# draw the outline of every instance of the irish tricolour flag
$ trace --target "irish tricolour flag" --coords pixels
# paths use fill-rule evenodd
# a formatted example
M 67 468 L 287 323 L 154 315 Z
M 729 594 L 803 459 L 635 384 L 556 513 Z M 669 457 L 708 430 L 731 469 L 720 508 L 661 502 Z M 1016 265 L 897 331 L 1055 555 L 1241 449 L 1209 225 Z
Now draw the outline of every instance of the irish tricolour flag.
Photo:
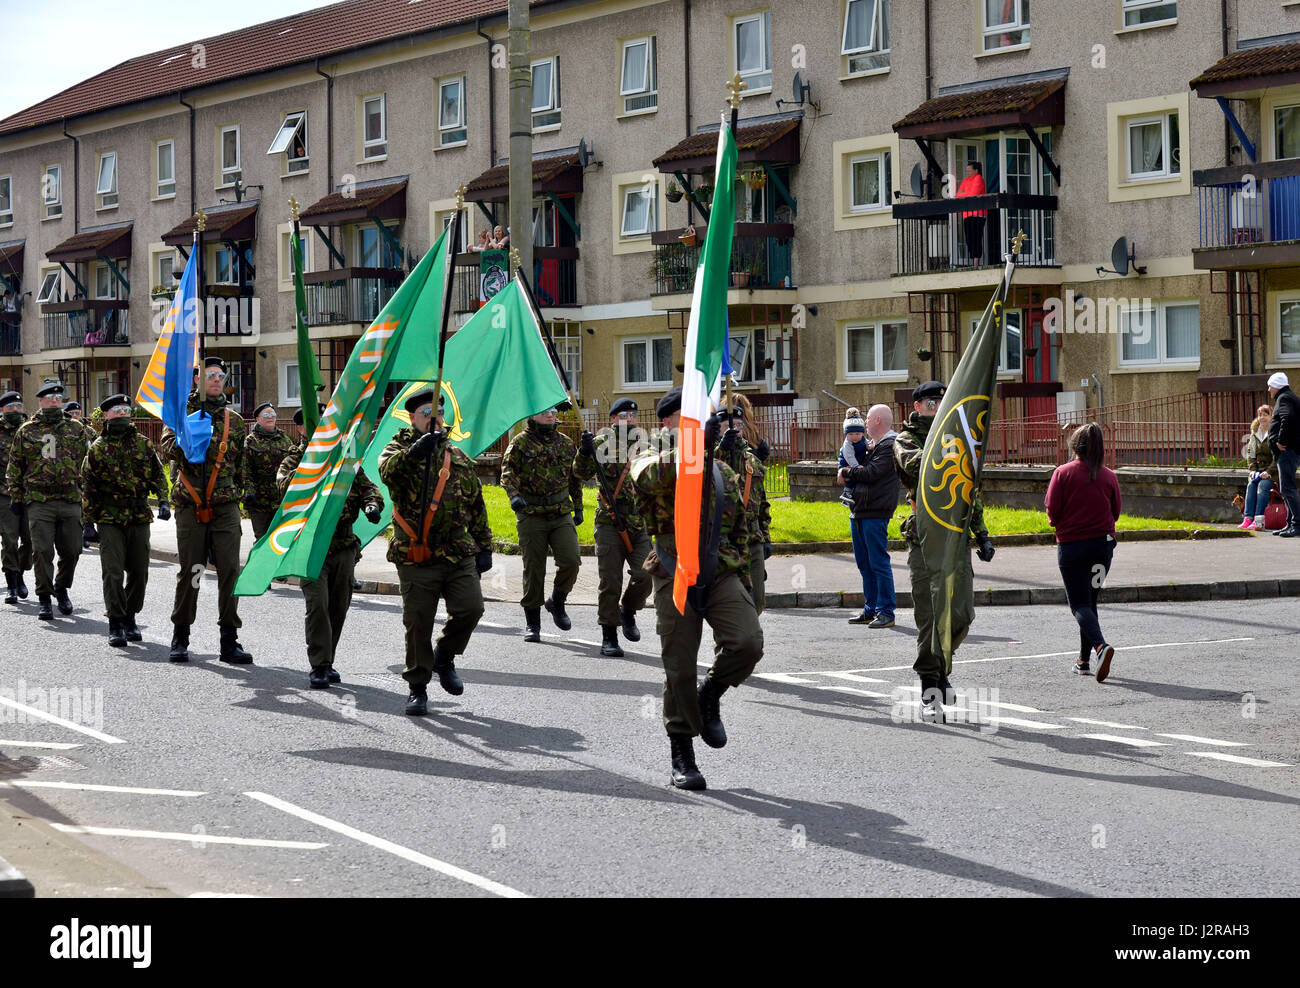
M 701 512 L 706 460 L 703 438 L 703 424 L 719 404 L 721 373 L 727 342 L 727 303 L 735 216 L 734 195 L 737 149 L 724 114 L 719 133 L 714 198 L 704 244 L 697 269 L 686 344 L 675 498 L 675 521 L 677 564 L 674 581 L 674 602 L 680 614 L 685 612 L 687 589 L 696 583 L 700 570 Z

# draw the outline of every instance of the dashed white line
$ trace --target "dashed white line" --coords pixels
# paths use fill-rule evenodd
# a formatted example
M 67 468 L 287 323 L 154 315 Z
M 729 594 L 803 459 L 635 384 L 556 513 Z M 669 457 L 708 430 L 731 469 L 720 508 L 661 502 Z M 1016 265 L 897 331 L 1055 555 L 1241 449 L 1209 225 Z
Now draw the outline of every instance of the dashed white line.
M 206 794 L 199 791 L 130 787 L 53 781 L 24 781 L 0 784 L 0 786 L 8 785 L 19 788 L 28 789 L 38 788 L 83 791 L 183 797 L 198 797 Z
M 46 749 L 55 750 L 68 750 L 83 747 L 78 743 L 37 742 L 14 740 L 0 740 L 0 746 Z
M 1191 735 L 1168 733 L 1157 733 L 1157 737 L 1163 737 L 1186 742 L 1231 747 L 1239 747 L 1252 746 L 1248 743 L 1224 740 L 1203 737 Z
M 1171 746 L 1166 742 L 1159 742 L 1141 738 L 1101 734 L 1083 734 L 1082 737 L 1092 739 L 1106 741 L 1137 747 Z
M 754 676 L 768 681 L 792 685 L 811 685 L 817 681 L 790 674 L 784 673 L 755 673 Z
M 854 672 L 829 672 L 822 675 L 854 682 L 869 683 L 888 683 L 888 680 L 863 676 Z
M 1148 730 L 1148 728 L 1137 725 L 1130 725 L 1088 718 L 1074 717 L 1066 718 L 1074 722 L 1095 726 L 1105 727 L 1113 729 L 1138 730 Z
M 1011 717 L 989 716 L 983 719 L 993 724 L 1014 726 L 1038 730 L 1054 730 L 1063 729 L 1064 725 L 1054 724 Z
M 1274 767 L 1291 767 L 1290 763 L 1286 763 L 1246 757 L 1219 752 L 1209 752 L 1195 751 L 1183 753 L 1195 757 L 1206 758 L 1261 768 Z
M 841 692 L 861 696 L 878 699 L 893 700 L 893 695 L 854 687 L 833 685 L 823 685 L 814 687 L 821 690 Z M 919 705 L 919 701 L 912 702 Z
M 25 712 L 27 715 L 38 718 L 86 735 L 109 744 L 116 744 L 125 743 L 124 740 L 99 731 L 56 716 L 45 711 L 18 702 L 8 697 L 0 695 L 0 703 Z
M 187 833 L 154 831 L 125 828 L 73 825 L 69 825 L 47 821 L 55 829 L 64 833 L 80 835 L 91 835 L 181 841 L 204 845 L 210 844 L 234 845 L 309 850 L 317 850 L 330 846 L 324 843 L 233 837 L 191 832 Z
M 1126 646 L 1116 651 L 1120 654 L 1140 650 L 1198 645 L 1235 643 L 1255 641 L 1253 637 L 1158 643 Z M 976 664 L 1021 659 L 1056 658 L 1068 656 L 1077 656 L 1077 649 L 1073 651 L 1019 655 L 1010 655 L 971 659 L 954 659 L 952 664 Z M 913 669 L 912 664 L 887 667 L 880 667 L 862 670 L 868 672 L 903 671 Z

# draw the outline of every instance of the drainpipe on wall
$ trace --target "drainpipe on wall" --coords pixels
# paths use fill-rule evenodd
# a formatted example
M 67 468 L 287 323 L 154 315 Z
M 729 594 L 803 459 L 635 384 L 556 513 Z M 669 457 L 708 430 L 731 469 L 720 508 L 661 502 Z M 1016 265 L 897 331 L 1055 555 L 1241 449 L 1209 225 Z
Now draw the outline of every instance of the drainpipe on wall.
M 684 39 L 683 43 L 684 61 L 684 74 L 685 136 L 690 138 L 692 131 L 691 86 L 691 52 L 690 45 L 692 14 L 692 5 L 691 0 L 684 0 Z M 688 197 L 687 202 L 688 214 L 687 218 L 688 226 L 693 225 L 694 211 L 692 202 Z
M 72 141 L 74 145 L 73 189 L 74 219 L 74 234 L 79 233 L 79 146 L 79 139 L 73 135 L 69 134 L 66 129 L 66 118 L 62 120 L 63 135 Z
M 190 216 L 195 215 L 197 211 L 196 188 L 196 161 L 195 138 L 195 108 L 182 97 L 178 97 L 179 102 L 189 110 L 189 166 L 190 204 Z
M 495 140 L 495 92 L 494 69 L 492 62 L 494 39 L 481 29 L 481 18 L 476 21 L 476 33 L 487 42 L 488 68 L 489 124 L 489 141 L 490 155 L 488 168 L 496 167 L 497 162 L 497 156 Z
M 932 50 L 931 13 L 931 0 L 925 0 L 923 9 L 924 29 L 924 48 L 925 98 L 927 102 L 932 94 Z
M 334 189 L 333 174 L 333 102 L 332 98 L 334 78 L 322 71 L 319 66 L 319 59 L 317 59 L 314 67 L 317 74 L 321 76 L 327 80 L 327 182 L 326 195 L 332 193 Z

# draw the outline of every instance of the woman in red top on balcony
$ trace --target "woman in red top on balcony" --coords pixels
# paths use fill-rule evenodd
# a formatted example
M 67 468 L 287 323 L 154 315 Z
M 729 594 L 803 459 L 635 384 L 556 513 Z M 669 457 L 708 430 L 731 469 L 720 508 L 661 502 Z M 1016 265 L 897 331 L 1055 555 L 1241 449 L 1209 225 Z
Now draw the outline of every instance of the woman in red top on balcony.
M 1080 654 L 1073 671 L 1079 675 L 1091 674 L 1090 657 L 1098 662 L 1095 673 L 1097 682 L 1103 682 L 1108 676 L 1114 648 L 1107 643 L 1100 629 L 1097 611 L 1099 593 L 1111 565 L 1115 544 L 1115 522 L 1121 513 L 1121 497 L 1116 474 L 1104 465 L 1104 440 L 1100 427 L 1093 422 L 1080 427 L 1072 435 L 1068 444 L 1075 458 L 1055 470 L 1049 483 L 1045 501 L 1050 524 L 1055 528 L 1058 545 L 1058 565 L 1063 577 L 1068 603 L 1080 629 Z
M 983 246 L 986 211 L 969 211 L 962 214 L 965 242 L 969 259 L 972 266 L 982 265 L 984 252 Z M 971 161 L 966 163 L 966 174 L 959 186 L 956 194 L 958 198 L 985 195 L 987 191 L 981 165 L 977 162 Z

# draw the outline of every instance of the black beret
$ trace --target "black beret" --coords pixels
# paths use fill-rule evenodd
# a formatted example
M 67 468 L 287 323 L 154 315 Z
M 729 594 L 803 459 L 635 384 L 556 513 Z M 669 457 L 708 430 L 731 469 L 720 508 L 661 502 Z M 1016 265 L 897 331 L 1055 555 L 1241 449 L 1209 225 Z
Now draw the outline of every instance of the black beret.
M 300 407 L 294 414 L 292 419 L 295 425 L 302 426 L 304 423 L 303 409 Z M 325 409 L 325 405 L 318 402 L 318 413 L 323 413 Z
M 226 370 L 226 365 L 223 359 L 218 356 L 209 356 L 205 358 L 204 365 L 205 367 L 217 367 L 223 370 Z
M 36 393 L 38 398 L 50 397 L 55 394 L 61 394 L 65 391 L 62 383 L 57 381 L 47 381 Z
M 63 409 L 66 412 L 70 412 L 76 410 L 81 410 L 80 404 L 74 400 L 64 402 Z
M 638 406 L 635 400 L 627 397 L 623 397 L 613 402 L 610 407 L 609 414 L 611 417 L 623 412 L 634 412 L 638 410 Z
M 273 403 L 269 402 L 263 402 L 255 407 L 253 411 L 253 416 L 256 417 L 260 416 L 261 412 L 265 409 L 274 407 Z
M 663 395 L 656 404 L 655 409 L 656 416 L 660 419 L 664 419 L 679 411 L 682 403 L 682 391 L 681 387 L 675 387 Z
M 743 419 L 744 417 L 743 409 L 739 405 L 731 407 L 730 411 L 730 415 L 732 418 Z M 725 420 L 728 416 L 728 410 L 725 408 L 721 408 L 718 413 L 718 417 Z
M 946 387 L 942 382 L 931 380 L 918 385 L 913 391 L 912 398 L 914 402 L 930 398 L 942 398 L 946 391 Z
M 131 403 L 130 397 L 125 394 L 115 394 L 102 401 L 98 406 L 100 411 L 106 413 L 114 408 L 125 405 L 129 407 Z
M 572 407 L 572 405 L 567 399 L 560 402 L 554 406 L 555 411 L 558 413 L 568 412 Z
M 426 387 L 408 397 L 404 403 L 404 407 L 408 414 L 413 414 L 418 408 L 433 402 L 433 387 Z M 445 398 L 440 396 L 439 405 L 440 409 L 445 402 Z
M 8 405 L 14 402 L 22 402 L 22 395 L 16 391 L 8 391 L 0 395 L 0 406 Z

